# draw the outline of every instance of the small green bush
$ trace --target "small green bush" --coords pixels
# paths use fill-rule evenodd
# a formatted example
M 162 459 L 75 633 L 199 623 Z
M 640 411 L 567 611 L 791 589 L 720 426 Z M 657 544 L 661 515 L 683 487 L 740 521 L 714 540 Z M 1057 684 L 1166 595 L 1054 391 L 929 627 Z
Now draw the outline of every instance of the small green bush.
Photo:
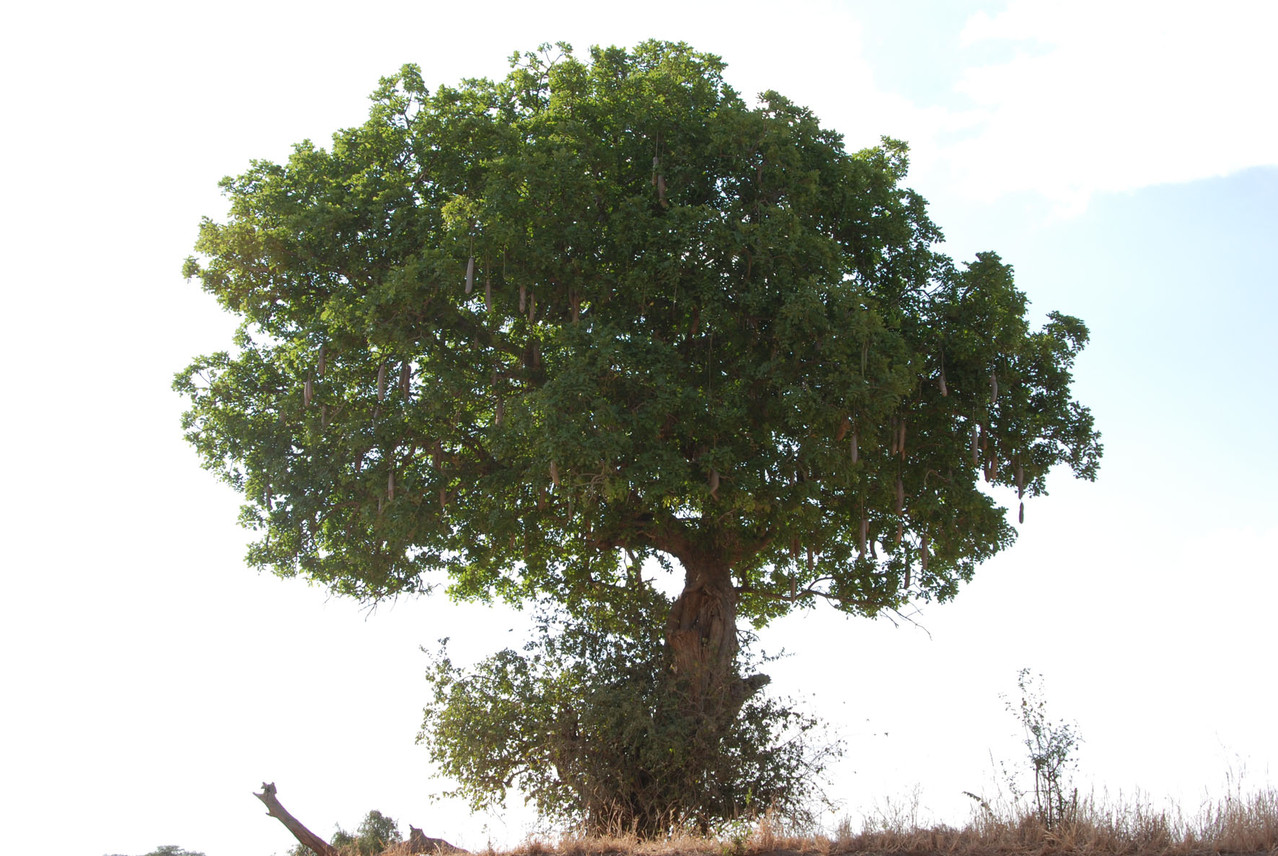
M 725 724 L 689 717 L 671 684 L 661 628 L 671 602 L 646 587 L 606 604 L 594 604 L 576 616 L 543 604 L 535 638 L 520 652 L 506 648 L 466 671 L 450 662 L 444 639 L 428 677 L 434 695 L 419 736 L 444 774 L 459 784 L 446 795 L 464 797 L 476 811 L 503 806 L 508 790 L 517 787 L 545 818 L 593 833 L 626 832 L 649 838 L 684 826 L 706 832 L 726 822 L 757 818 L 768 810 L 799 822 L 810 819 L 810 806 L 821 798 L 819 787 L 824 764 L 839 747 L 815 740 L 817 722 L 760 693 L 749 699 L 733 722 Z M 739 673 L 752 673 L 749 654 L 739 654 Z
M 1070 774 L 1077 764 L 1075 752 L 1081 740 L 1075 726 L 1062 721 L 1048 721 L 1042 676 L 1031 677 L 1028 669 L 1021 669 L 1018 674 L 1019 704 L 1006 701 L 1007 708 L 1019 719 L 1025 735 L 1024 741 L 1033 775 L 1034 812 L 1047 829 L 1053 829 L 1061 823 L 1073 821 L 1078 809 L 1077 790 L 1070 787 Z M 1014 799 L 1019 801 L 1028 794 L 1012 775 L 1007 779 Z
M 339 826 L 332 836 L 329 843 L 345 856 L 378 856 L 391 845 L 402 840 L 396 821 L 377 810 L 370 810 L 354 834 L 346 832 Z M 299 843 L 290 848 L 289 856 L 315 856 L 313 851 Z

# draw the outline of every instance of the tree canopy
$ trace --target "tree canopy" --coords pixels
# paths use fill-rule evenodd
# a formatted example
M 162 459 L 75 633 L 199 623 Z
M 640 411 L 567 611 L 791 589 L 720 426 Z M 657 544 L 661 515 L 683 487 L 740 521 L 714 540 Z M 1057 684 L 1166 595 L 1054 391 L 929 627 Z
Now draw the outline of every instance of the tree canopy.
M 206 219 L 186 271 L 243 320 L 233 351 L 198 358 L 175 382 L 192 403 L 183 425 L 205 461 L 247 497 L 242 522 L 263 532 L 250 561 L 284 574 L 303 573 L 342 592 L 369 598 L 424 590 L 444 578 L 457 596 L 523 599 L 539 591 L 570 601 L 625 582 L 637 562 L 654 555 L 692 563 L 698 554 L 716 553 L 729 563 L 745 614 L 760 621 L 820 598 L 847 612 L 871 615 L 913 597 L 944 599 L 1014 536 L 1003 509 L 981 481 L 1039 495 L 1056 463 L 1093 478 L 1100 452 L 1089 412 L 1069 398 L 1070 367 L 1088 335 L 1081 321 L 1058 313 L 1032 332 L 1010 268 L 991 252 L 958 269 L 933 247 L 940 237 L 919 194 L 905 188 L 906 145 L 893 141 L 853 154 L 808 111 L 769 91 L 751 108 L 722 80 L 723 62 L 680 45 L 651 42 L 633 50 L 592 50 L 590 60 L 524 54 L 504 81 L 474 80 L 429 92 L 414 65 L 381 82 L 366 124 L 337 133 L 327 151 L 303 141 L 285 164 L 261 162 L 221 184 L 232 205 L 226 224 Z

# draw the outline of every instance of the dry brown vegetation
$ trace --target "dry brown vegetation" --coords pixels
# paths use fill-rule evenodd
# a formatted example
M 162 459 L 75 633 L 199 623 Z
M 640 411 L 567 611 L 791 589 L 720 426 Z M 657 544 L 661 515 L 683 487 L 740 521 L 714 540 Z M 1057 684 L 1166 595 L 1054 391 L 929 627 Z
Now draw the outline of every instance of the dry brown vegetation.
M 734 837 L 711 839 L 682 835 L 658 841 L 641 841 L 625 836 L 533 840 L 500 856 L 809 856 L 838 856 L 844 854 L 952 854 L 956 856 L 1079 854 L 1093 856 L 1198 856 L 1202 854 L 1278 854 L 1278 792 L 1271 788 L 1248 795 L 1236 793 L 1203 805 L 1197 812 L 1187 815 L 1182 809 L 1158 809 L 1141 800 L 1123 801 L 1080 800 L 1071 818 L 1049 830 L 1033 813 L 998 813 L 985 804 L 962 829 L 943 825 L 926 828 L 915 823 L 910 810 L 886 813 L 856 829 L 846 820 L 835 832 L 814 834 L 790 829 L 770 818 Z M 403 856 L 408 850 L 404 850 L 389 849 L 385 856 Z M 484 856 L 499 856 L 490 849 Z

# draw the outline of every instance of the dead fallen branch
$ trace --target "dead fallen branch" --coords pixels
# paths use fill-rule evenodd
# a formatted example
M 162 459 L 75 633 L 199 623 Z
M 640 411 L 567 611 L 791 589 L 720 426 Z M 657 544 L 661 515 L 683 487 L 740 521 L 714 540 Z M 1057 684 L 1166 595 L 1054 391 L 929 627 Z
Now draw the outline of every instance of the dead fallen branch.
M 307 828 L 282 806 L 276 796 L 276 787 L 274 783 L 262 783 L 263 792 L 253 794 L 267 806 L 269 816 L 277 818 L 299 842 L 319 856 L 339 856 L 338 851 L 325 841 Z

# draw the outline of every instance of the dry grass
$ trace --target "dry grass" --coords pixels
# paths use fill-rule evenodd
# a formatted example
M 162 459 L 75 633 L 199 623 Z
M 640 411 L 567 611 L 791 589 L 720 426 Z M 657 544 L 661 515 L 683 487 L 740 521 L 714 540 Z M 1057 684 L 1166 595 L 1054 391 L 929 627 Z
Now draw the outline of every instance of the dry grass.
M 1059 853 L 1086 856 L 1206 856 L 1210 854 L 1278 854 L 1278 791 L 1268 789 L 1248 795 L 1235 793 L 1202 806 L 1198 812 L 1188 817 L 1179 809 L 1156 809 L 1140 798 L 1102 802 L 1092 798 L 1079 803 L 1072 819 L 1049 830 L 1031 813 L 1000 812 L 985 804 L 964 828 L 919 826 L 909 803 L 888 807 L 857 831 L 846 821 L 834 832 L 816 834 L 790 829 L 772 818 L 727 837 L 708 839 L 689 835 L 644 842 L 627 836 L 566 838 L 553 843 L 535 839 L 503 856 L 810 856 L 837 856 L 851 854 L 922 856 L 1052 856 Z

